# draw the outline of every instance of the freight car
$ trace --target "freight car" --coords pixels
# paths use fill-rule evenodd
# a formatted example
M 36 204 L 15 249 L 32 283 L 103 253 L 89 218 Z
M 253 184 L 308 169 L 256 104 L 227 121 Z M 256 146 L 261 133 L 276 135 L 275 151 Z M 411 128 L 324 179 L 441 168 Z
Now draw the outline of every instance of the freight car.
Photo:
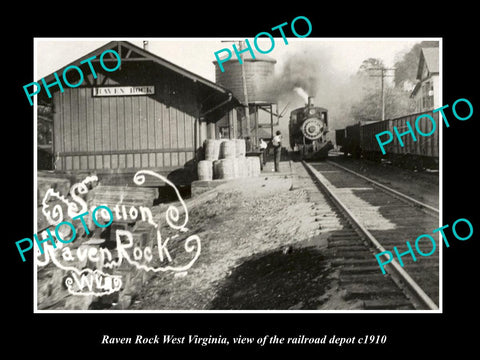
M 336 130 L 336 138 L 337 144 L 345 155 L 350 154 L 354 157 L 377 161 L 384 159 L 391 161 L 395 165 L 417 169 L 429 168 L 432 169 L 438 168 L 439 152 L 439 137 L 436 131 L 432 136 L 426 137 L 418 136 L 415 142 L 411 136 L 406 136 L 402 139 L 404 146 L 400 144 L 397 137 L 394 137 L 393 141 L 385 146 L 386 155 L 382 155 L 381 150 L 375 135 L 384 131 L 391 131 L 393 134 L 393 127 L 396 126 L 400 133 L 408 130 L 406 122 L 414 124 L 417 117 L 422 114 L 427 114 L 433 117 L 438 125 L 438 112 L 429 111 L 381 121 L 361 123 L 354 124 L 343 129 Z M 421 132 L 428 133 L 432 130 L 432 124 L 428 121 L 419 123 Z
M 315 107 L 313 103 L 312 97 L 308 97 L 308 102 L 304 107 L 298 108 L 291 111 L 289 125 L 290 146 L 295 152 L 299 154 L 302 159 L 309 160 L 318 160 L 325 159 L 328 155 L 328 151 L 333 148 L 332 142 L 327 139 L 328 127 L 328 113 L 327 109 L 320 107 Z
M 355 158 L 360 158 L 361 154 L 360 139 L 360 128 L 365 123 L 359 122 L 359 123 L 352 125 L 347 126 L 345 129 L 336 129 L 336 143 L 341 149 L 345 155 L 350 154 Z

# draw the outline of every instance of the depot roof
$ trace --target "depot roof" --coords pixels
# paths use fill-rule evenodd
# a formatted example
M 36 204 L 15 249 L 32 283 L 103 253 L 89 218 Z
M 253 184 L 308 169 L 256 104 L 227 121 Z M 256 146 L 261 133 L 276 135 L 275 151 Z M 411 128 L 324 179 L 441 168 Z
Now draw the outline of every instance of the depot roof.
M 59 69 L 55 72 L 62 72 L 67 67 L 72 65 L 76 66 L 80 66 L 81 61 L 92 57 L 101 55 L 106 50 L 115 50 L 120 56 L 122 63 L 127 62 L 135 62 L 150 61 L 158 64 L 190 79 L 195 82 L 198 82 L 211 88 L 226 94 L 232 93 L 227 89 L 211 81 L 189 71 L 162 58 L 127 41 L 112 41 L 99 48 L 72 62 Z M 55 80 L 54 72 L 44 78 L 47 83 Z

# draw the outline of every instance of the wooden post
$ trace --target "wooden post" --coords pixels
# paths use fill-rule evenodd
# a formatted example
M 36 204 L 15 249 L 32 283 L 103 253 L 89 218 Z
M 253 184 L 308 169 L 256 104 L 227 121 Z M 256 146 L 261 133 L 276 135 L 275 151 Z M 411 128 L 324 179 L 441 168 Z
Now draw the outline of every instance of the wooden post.
M 271 136 L 273 140 L 273 106 L 274 105 L 270 104 L 270 120 Z M 277 114 L 278 112 L 278 107 L 277 109 Z
M 240 56 L 242 61 L 241 62 L 241 69 L 243 88 L 244 99 L 245 113 L 247 126 L 247 130 L 245 135 L 249 137 L 251 132 L 251 126 L 249 112 L 249 104 L 247 87 L 245 70 L 244 65 L 243 57 L 243 53 L 241 53 Z M 243 42 L 241 41 L 240 40 L 239 45 L 240 51 L 244 50 L 243 49 Z
M 200 121 L 200 144 L 198 145 L 202 146 L 204 141 L 208 138 L 207 127 L 207 123 L 205 119 L 204 119 Z
M 384 78 L 387 76 L 395 76 L 393 75 L 388 75 L 385 73 L 389 70 L 395 70 L 395 68 L 388 68 L 381 67 L 377 68 L 371 68 L 367 70 L 380 70 L 380 75 L 369 75 L 372 77 L 381 77 L 381 109 L 382 113 L 381 118 L 382 121 L 385 120 L 385 104 L 384 83 Z
M 381 78 L 381 93 L 382 111 L 382 121 L 385 120 L 385 103 L 384 86 L 384 73 L 385 69 L 382 68 L 381 71 L 382 71 Z
M 194 121 L 194 161 L 196 165 L 200 160 L 198 152 L 199 152 L 200 136 L 200 129 L 199 124 L 200 120 L 199 116 L 195 116 Z
M 258 140 L 259 142 L 258 135 L 258 107 L 259 106 L 255 105 L 255 124 L 254 122 L 255 128 L 255 145 L 258 145 Z
M 232 109 L 231 111 L 232 127 L 232 138 L 236 139 L 237 137 L 238 139 L 238 126 L 237 113 L 236 109 Z
M 214 122 L 209 122 L 207 125 L 207 138 L 212 139 L 216 139 L 216 127 Z
M 233 139 L 233 130 L 232 113 L 234 111 L 230 110 L 229 110 L 227 114 L 228 126 L 228 137 L 229 139 Z

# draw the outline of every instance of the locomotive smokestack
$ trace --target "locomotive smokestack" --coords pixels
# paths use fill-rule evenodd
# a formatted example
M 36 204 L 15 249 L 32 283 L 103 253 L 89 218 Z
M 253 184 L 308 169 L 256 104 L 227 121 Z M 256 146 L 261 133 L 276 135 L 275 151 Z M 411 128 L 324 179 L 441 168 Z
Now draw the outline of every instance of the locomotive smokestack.
M 312 107 L 314 106 L 313 99 L 314 101 L 314 97 L 312 96 L 308 96 L 308 107 Z

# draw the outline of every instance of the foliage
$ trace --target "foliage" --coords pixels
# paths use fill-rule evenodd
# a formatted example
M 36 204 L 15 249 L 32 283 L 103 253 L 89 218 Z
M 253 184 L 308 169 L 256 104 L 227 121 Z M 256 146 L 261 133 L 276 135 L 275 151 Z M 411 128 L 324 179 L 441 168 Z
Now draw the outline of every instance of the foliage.
M 381 59 L 369 58 L 363 61 L 352 81 L 352 83 L 359 93 L 357 100 L 353 102 L 350 111 L 350 117 L 354 119 L 354 122 L 363 121 L 376 121 L 381 120 L 382 114 L 382 102 L 380 69 L 385 67 Z M 412 99 L 410 99 L 410 92 L 403 89 L 403 81 L 399 87 L 394 80 L 393 86 L 386 76 L 384 82 L 385 119 L 393 118 L 405 115 L 414 111 L 414 104 Z M 416 66 L 419 64 L 411 62 L 406 62 L 402 72 L 406 74 L 416 73 Z M 392 72 L 386 72 L 389 76 Z
M 416 80 L 418 64 L 421 50 L 422 47 L 438 47 L 439 45 L 437 41 L 424 41 L 414 45 L 409 51 L 405 53 L 401 59 L 396 61 L 394 67 L 396 68 L 394 81 L 395 87 L 403 87 L 405 83 L 415 84 Z
M 49 118 L 53 118 L 53 112 L 52 107 L 53 106 L 49 105 L 38 104 L 37 109 L 38 116 L 39 115 L 41 115 Z
M 50 145 L 52 142 L 53 113 L 51 106 L 46 106 L 38 103 L 37 110 L 38 117 L 37 120 L 37 145 Z
M 383 62 L 381 59 L 373 58 L 369 58 L 365 60 L 364 60 L 360 66 L 358 71 L 357 74 L 362 75 L 369 72 L 371 70 L 372 70 L 385 67 Z

